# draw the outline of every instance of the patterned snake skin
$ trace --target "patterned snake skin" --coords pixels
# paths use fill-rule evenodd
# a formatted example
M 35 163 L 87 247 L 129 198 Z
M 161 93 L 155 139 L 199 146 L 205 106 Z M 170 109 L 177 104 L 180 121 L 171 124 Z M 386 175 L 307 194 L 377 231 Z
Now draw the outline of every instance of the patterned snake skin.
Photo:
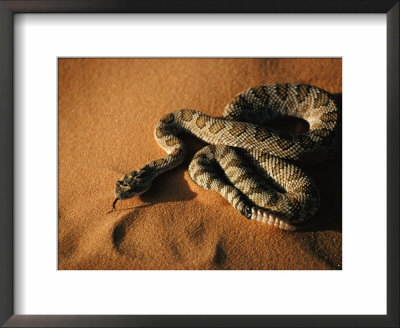
M 339 116 L 338 109 L 331 95 L 322 89 L 304 84 L 272 84 L 250 88 L 239 94 L 226 106 L 222 118 L 214 118 L 198 111 L 186 109 L 176 111 L 167 115 L 158 122 L 154 132 L 156 141 L 169 155 L 151 162 L 138 171 L 126 173 L 116 184 L 114 207 L 117 200 L 130 198 L 143 193 L 150 188 L 152 180 L 157 176 L 181 164 L 185 157 L 185 146 L 179 137 L 180 133 L 188 133 L 210 144 L 196 153 L 189 166 L 190 177 L 203 188 L 219 192 L 237 210 L 247 218 L 255 220 L 287 230 L 294 230 L 298 224 L 311 218 L 319 207 L 319 193 L 311 178 L 295 165 L 296 162 L 320 162 L 332 154 L 335 150 Z M 302 134 L 294 134 L 273 130 L 262 125 L 271 120 L 289 116 L 305 119 L 309 125 L 309 130 Z

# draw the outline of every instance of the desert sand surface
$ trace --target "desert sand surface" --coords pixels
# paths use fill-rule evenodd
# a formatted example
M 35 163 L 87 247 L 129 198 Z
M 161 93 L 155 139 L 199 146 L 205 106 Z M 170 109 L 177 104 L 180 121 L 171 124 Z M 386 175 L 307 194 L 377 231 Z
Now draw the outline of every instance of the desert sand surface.
M 58 152 L 58 268 L 62 270 L 176 270 L 180 269 L 193 270 L 202 269 L 221 270 L 340 270 L 342 266 L 342 204 L 341 145 L 336 155 L 323 163 L 304 168 L 314 179 L 321 192 L 321 205 L 316 215 L 297 231 L 289 232 L 244 219 L 219 193 L 202 189 L 192 181 L 187 172 L 188 160 L 182 165 L 155 179 L 150 190 L 141 196 L 117 202 L 117 211 L 111 211 L 116 181 L 125 173 L 142 167 L 149 162 L 166 155 L 153 138 L 153 130 L 158 120 L 168 113 L 183 108 L 195 109 L 216 117 L 221 116 L 224 107 L 236 94 L 252 86 L 271 83 L 300 82 L 315 85 L 333 94 L 337 103 L 341 108 L 342 82 L 342 59 L 265 59 L 261 58 L 241 59 L 130 58 L 106 59 L 60 58 L 59 62 L 58 99 Z M 277 122 L 278 128 L 298 130 L 298 122 Z M 192 154 L 203 145 L 189 136 L 187 140 Z

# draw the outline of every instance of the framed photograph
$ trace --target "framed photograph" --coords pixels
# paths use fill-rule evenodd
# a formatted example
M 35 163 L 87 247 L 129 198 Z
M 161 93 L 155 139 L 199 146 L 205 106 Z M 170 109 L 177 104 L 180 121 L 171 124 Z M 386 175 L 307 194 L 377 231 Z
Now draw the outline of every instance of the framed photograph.
M 334 270 L 342 270 L 341 228 L 342 196 L 340 123 L 342 66 L 342 58 L 58 58 L 58 270 Z M 320 134 L 314 146 L 295 146 L 297 137 L 311 138 L 313 133 Z M 284 127 L 290 130 L 289 123 L 285 121 L 289 108 L 297 117 L 292 134 L 285 135 Z M 194 136 L 217 147 L 193 146 Z M 276 191 L 269 182 L 276 179 L 286 191 Z M 100 239 L 94 249 L 85 242 Z M 302 132 L 302 118 L 310 131 Z M 277 155 L 265 157 L 266 148 L 273 152 Z M 299 157 L 291 163 L 279 159 Z M 97 181 L 99 176 L 104 177 L 104 187 Z M 281 140 L 293 140 L 293 147 Z M 297 207 L 290 207 L 290 199 Z M 132 189 L 126 187 L 132 181 Z
M 75 327 L 136 326 L 354 326 L 398 327 L 399 323 L 398 260 L 399 116 L 398 87 L 399 1 L 304 2 L 292 1 L 209 3 L 114 1 L 0 1 L 1 126 L 1 236 L 0 323 L 6 327 L 71 326 Z

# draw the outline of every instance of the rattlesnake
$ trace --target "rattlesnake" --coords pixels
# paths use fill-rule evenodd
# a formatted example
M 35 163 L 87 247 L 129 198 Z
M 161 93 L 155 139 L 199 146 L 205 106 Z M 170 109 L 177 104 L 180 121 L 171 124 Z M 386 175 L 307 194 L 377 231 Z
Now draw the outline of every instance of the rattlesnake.
M 266 223 L 287 230 L 294 230 L 297 224 L 306 221 L 314 215 L 319 205 L 319 192 L 311 178 L 294 163 L 299 162 L 320 162 L 335 152 L 339 117 L 338 109 L 331 94 L 319 88 L 304 84 L 287 83 L 264 85 L 250 88 L 237 95 L 225 108 L 222 118 L 214 118 L 196 110 L 182 109 L 166 115 L 157 124 L 154 133 L 157 142 L 167 152 L 167 156 L 151 162 L 138 171 L 128 172 L 116 183 L 114 209 L 117 201 L 139 195 L 149 190 L 152 180 L 157 176 L 181 164 L 185 157 L 185 146 L 179 136 L 182 132 L 190 134 L 210 144 L 196 153 L 189 166 L 189 175 L 199 186 L 219 192 L 237 210 L 247 218 Z M 309 130 L 302 134 L 293 134 L 272 129 L 261 125 L 271 120 L 289 116 L 300 118 L 308 122 Z

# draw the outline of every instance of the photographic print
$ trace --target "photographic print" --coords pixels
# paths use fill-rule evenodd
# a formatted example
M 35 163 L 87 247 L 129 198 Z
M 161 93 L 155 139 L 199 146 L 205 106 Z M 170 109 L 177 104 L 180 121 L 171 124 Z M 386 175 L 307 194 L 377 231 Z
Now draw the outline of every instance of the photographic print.
M 341 145 L 342 83 L 342 58 L 58 58 L 58 270 L 342 270 L 342 149 Z

